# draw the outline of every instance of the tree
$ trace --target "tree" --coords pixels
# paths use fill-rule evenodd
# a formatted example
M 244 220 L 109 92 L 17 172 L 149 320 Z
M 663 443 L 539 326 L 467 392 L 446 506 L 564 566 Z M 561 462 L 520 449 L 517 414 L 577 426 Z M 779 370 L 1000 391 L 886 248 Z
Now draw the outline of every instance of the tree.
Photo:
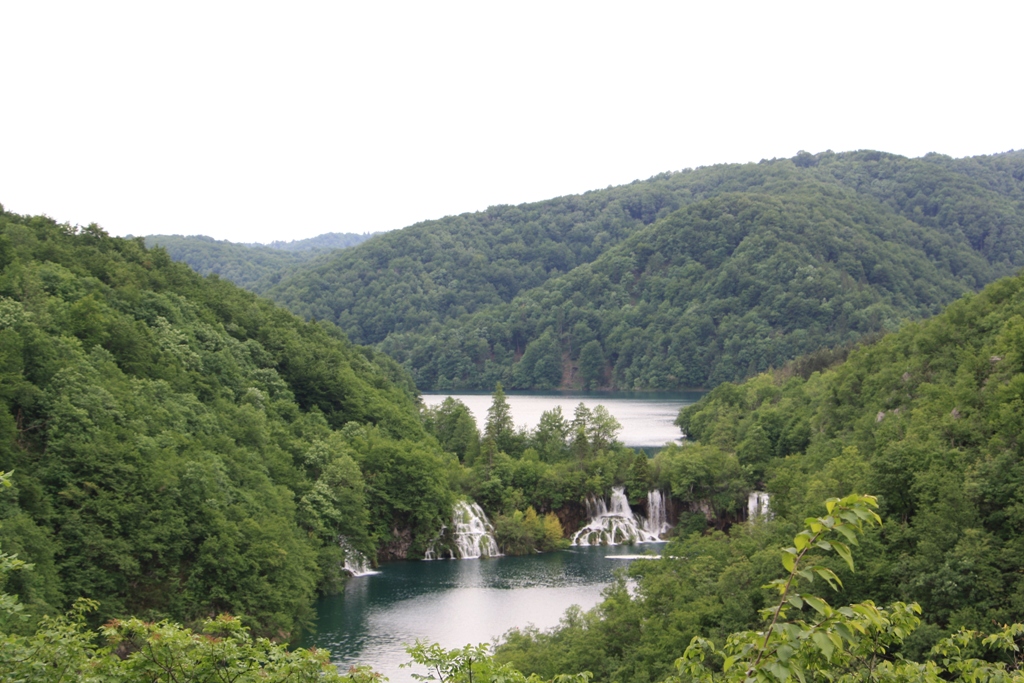
M 424 420 L 426 428 L 435 435 L 445 450 L 456 454 L 461 462 L 472 465 L 480 451 L 480 438 L 475 421 L 467 406 L 459 400 L 449 396 L 439 405 L 424 412 Z
M 807 680 L 873 682 L 919 681 L 938 683 L 944 680 L 1024 682 L 1019 656 L 1009 667 L 1005 661 L 988 662 L 973 657 L 982 647 L 1013 654 L 1021 651 L 1016 642 L 1024 633 L 1024 624 L 1014 624 L 990 635 L 964 630 L 940 641 L 933 650 L 934 661 L 919 663 L 889 656 L 920 625 L 921 606 L 899 602 L 881 609 L 870 600 L 835 609 L 819 596 L 797 592 L 799 585 L 821 578 L 835 591 L 843 586 L 838 576 L 821 561 L 815 562 L 815 552 L 837 552 L 853 572 L 855 566 L 848 543 L 857 545 L 867 526 L 881 525 L 881 519 L 874 511 L 878 504 L 873 496 L 852 495 L 826 501 L 827 515 L 806 520 L 806 527 L 794 537 L 794 545 L 782 551 L 782 564 L 789 574 L 768 584 L 779 594 L 779 603 L 760 612 L 767 625 L 764 630 L 739 632 L 730 634 L 721 648 L 705 637 L 695 637 L 676 665 L 685 679 L 705 683 L 786 683 L 792 680 Z M 709 655 L 722 666 L 706 664 Z
M 533 441 L 542 460 L 546 462 L 554 462 L 562 460 L 568 456 L 567 445 L 567 439 L 569 435 L 569 425 L 564 416 L 560 405 L 542 413 L 536 430 L 533 435 Z
M 605 366 L 605 357 L 600 342 L 596 340 L 591 340 L 584 345 L 579 356 L 578 365 L 584 387 L 589 389 L 598 387 L 602 385 Z
M 523 355 L 514 370 L 515 386 L 521 388 L 551 389 L 560 385 L 562 378 L 562 366 L 561 353 L 554 335 L 549 327 L 541 336 L 527 344 Z
M 492 403 L 487 412 L 487 420 L 485 428 L 485 439 L 492 441 L 500 451 L 513 455 L 518 454 L 518 444 L 515 436 L 514 425 L 511 410 L 500 382 L 496 384 L 492 399 Z
M 622 427 L 615 417 L 602 405 L 597 405 L 591 414 L 587 430 L 591 445 L 596 450 L 602 450 L 611 446 Z

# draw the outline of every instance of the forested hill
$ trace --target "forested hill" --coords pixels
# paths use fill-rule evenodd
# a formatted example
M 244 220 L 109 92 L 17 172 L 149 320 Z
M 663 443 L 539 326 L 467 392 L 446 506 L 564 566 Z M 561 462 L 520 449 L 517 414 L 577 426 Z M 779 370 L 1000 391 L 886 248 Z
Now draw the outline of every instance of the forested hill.
M 817 552 L 817 558 L 840 574 L 845 589 L 837 594 L 815 583 L 833 605 L 869 600 L 882 607 L 896 600 L 920 603 L 925 623 L 904 643 L 902 654 L 912 659 L 926 655 L 937 639 L 960 628 L 983 629 L 1020 620 L 1024 610 L 1024 344 L 1024 276 L 1000 280 L 952 305 L 931 320 L 915 323 L 853 352 L 846 361 L 824 372 L 802 373 L 802 363 L 760 375 L 742 384 L 722 384 L 680 415 L 679 423 L 691 443 L 665 449 L 652 463 L 656 484 L 670 489 L 683 511 L 679 530 L 695 515 L 702 530 L 704 513 L 741 520 L 750 490 L 768 490 L 773 520 L 733 525 L 727 534 L 681 535 L 662 552 L 666 559 L 632 566 L 636 587 L 613 586 L 603 603 L 587 616 L 570 615 L 554 633 L 514 633 L 500 656 L 528 672 L 592 670 L 595 680 L 620 681 L 663 680 L 694 635 L 720 641 L 732 631 L 766 628 L 757 611 L 779 599 L 765 584 L 780 576 L 778 548 L 788 546 L 805 518 L 822 515 L 822 500 L 856 492 L 877 494 L 884 525 L 853 548 L 857 571 L 852 574 L 842 561 Z M 814 612 L 796 603 L 795 619 Z
M 453 323 L 419 332 L 391 334 L 380 346 L 393 357 L 412 366 L 419 386 L 505 379 L 513 388 L 556 387 L 564 380 L 564 358 L 575 359 L 580 384 L 657 389 L 684 386 L 710 386 L 748 376 L 819 348 L 847 344 L 873 331 L 895 328 L 902 318 L 930 316 L 979 282 L 990 280 L 995 269 L 968 246 L 880 209 L 877 205 L 834 186 L 805 182 L 796 190 L 774 194 L 730 193 L 696 203 L 638 232 L 597 259 L 516 298 Z M 474 371 L 466 360 L 483 361 L 484 372 Z M 512 350 L 526 348 L 518 360 Z
M 353 346 L 335 327 L 307 322 L 225 280 L 201 277 L 159 249 L 147 251 L 140 240 L 111 238 L 96 226 L 73 228 L 45 218 L 4 213 L 0 206 L 0 471 L 13 473 L 14 487 L 0 491 L 0 548 L 34 564 L 35 569 L 6 576 L 5 593 L 16 593 L 35 615 L 64 610 L 78 596 L 100 601 L 99 619 L 135 614 L 152 620 L 168 617 L 187 622 L 223 612 L 244 615 L 259 632 L 285 637 L 310 620 L 313 597 L 340 585 L 343 560 L 354 548 L 372 558 L 402 533 L 402 546 L 391 555 L 422 547 L 450 517 L 454 497 L 445 472 L 458 465 L 423 429 L 408 376 L 382 354 Z
M 334 250 L 354 246 L 370 238 L 374 234 L 326 233 L 313 238 L 288 242 L 276 241 L 266 245 L 251 243 L 245 244 L 215 239 L 200 235 L 148 235 L 143 238 L 148 247 L 159 246 L 167 250 L 173 260 L 184 262 L 202 275 L 216 274 L 252 291 L 259 293 L 276 283 L 286 274 L 298 266 Z
M 631 185 L 514 207 L 506 206 L 418 224 L 297 269 L 267 293 L 300 315 L 337 322 L 356 342 L 378 344 L 413 373 L 420 389 L 490 389 L 498 379 L 515 388 L 569 387 L 662 388 L 711 385 L 755 373 L 824 344 L 843 344 L 867 334 L 893 328 L 903 319 L 926 316 L 963 293 L 1024 267 L 1024 152 L 956 160 L 936 154 L 914 160 L 878 152 L 825 153 L 751 164 L 715 166 L 662 175 Z

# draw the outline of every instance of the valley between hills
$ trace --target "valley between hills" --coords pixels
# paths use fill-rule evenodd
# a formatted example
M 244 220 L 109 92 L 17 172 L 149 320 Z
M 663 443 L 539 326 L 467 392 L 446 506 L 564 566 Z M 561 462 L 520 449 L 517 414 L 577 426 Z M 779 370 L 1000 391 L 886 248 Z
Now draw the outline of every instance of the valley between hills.
M 594 525 L 603 514 L 619 530 L 630 506 L 639 513 L 633 529 L 666 540 L 659 559 L 634 563 L 607 587 L 594 610 L 570 610 L 555 629 L 515 628 L 496 645 L 447 650 L 421 642 L 408 655 L 444 680 L 585 681 L 1020 681 L 1024 601 L 1024 151 L 959 159 L 933 154 L 915 160 L 870 150 L 698 168 L 579 195 L 431 220 L 385 234 L 330 234 L 301 243 L 235 245 L 197 236 L 111 237 L 100 228 L 0 212 L 0 680 L 380 680 L 365 668 L 338 672 L 325 651 L 294 647 L 315 622 L 314 600 L 343 591 L 350 576 L 396 560 L 558 552 L 570 543 L 630 540 Z M 704 399 L 680 412 L 677 423 L 686 439 L 650 457 L 617 441 L 617 422 L 605 410 L 550 411 L 526 430 L 512 424 L 503 390 L 664 390 L 709 389 Z M 494 391 L 483 430 L 457 400 L 425 410 L 419 391 Z M 462 526 L 486 529 L 469 546 Z

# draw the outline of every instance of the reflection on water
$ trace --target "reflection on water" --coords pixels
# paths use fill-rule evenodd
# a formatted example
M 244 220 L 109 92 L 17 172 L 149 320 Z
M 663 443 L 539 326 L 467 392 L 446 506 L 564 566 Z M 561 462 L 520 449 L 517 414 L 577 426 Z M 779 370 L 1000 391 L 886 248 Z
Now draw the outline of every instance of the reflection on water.
M 575 603 L 587 610 L 599 601 L 602 589 L 612 580 L 614 570 L 624 568 L 626 562 L 607 559 L 607 555 L 632 555 L 660 551 L 660 543 L 640 546 L 591 547 L 530 556 L 456 561 L 400 562 L 384 565 L 380 574 L 350 579 L 343 594 L 319 600 L 317 632 L 302 644 L 330 649 L 334 661 L 344 668 L 354 664 L 368 664 L 396 683 L 411 680 L 411 670 L 398 667 L 408 660 L 404 646 L 420 639 L 437 642 L 449 649 L 492 640 L 512 628 L 532 624 L 542 629 L 555 626 L 566 609 Z
M 567 420 L 571 420 L 576 407 L 581 401 L 591 410 L 598 405 L 604 405 L 623 426 L 618 439 L 628 447 L 663 447 L 666 443 L 678 441 L 681 436 L 680 430 L 674 423 L 680 408 L 698 402 L 705 392 L 691 391 L 687 392 L 596 392 L 565 394 L 561 393 L 509 392 L 507 398 L 515 426 L 536 427 L 543 412 L 560 405 Z M 431 393 L 422 395 L 426 406 L 438 406 L 449 394 L 466 404 L 482 431 L 491 402 L 490 393 Z

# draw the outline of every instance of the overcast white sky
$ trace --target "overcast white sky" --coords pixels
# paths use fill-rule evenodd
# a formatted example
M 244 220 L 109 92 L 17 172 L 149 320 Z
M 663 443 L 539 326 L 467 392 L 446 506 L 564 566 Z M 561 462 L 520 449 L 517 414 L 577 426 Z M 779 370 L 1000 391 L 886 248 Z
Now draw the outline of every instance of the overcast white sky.
M 937 151 L 959 157 L 1024 148 L 1021 36 L 1024 2 L 848 2 L 409 2 L 18 2 L 0 1 L 0 203 L 16 213 L 42 213 L 73 224 L 98 223 L 113 234 L 204 234 L 235 241 L 291 240 L 331 231 L 358 232 L 396 229 L 425 219 L 597 189 L 666 171 L 724 162 L 744 162 L 810 151 L 874 148 L 911 156 Z

